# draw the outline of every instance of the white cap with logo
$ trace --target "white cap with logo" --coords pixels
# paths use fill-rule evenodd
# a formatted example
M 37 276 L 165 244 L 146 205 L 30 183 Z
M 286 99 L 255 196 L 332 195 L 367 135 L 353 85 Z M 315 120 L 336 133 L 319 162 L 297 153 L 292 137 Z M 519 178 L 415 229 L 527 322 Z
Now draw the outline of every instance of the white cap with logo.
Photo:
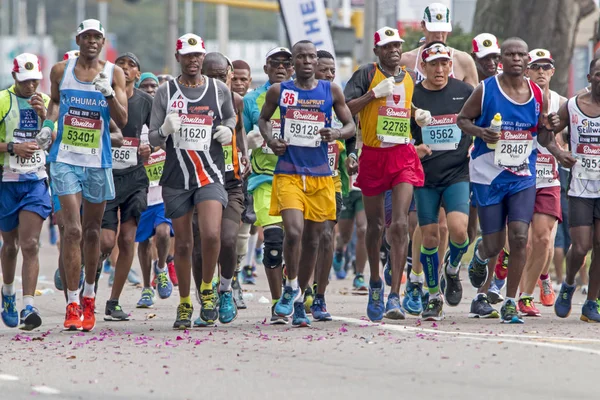
M 268 60 L 271 57 L 277 54 L 283 54 L 283 55 L 291 57 L 292 53 L 288 48 L 284 47 L 275 47 L 268 51 L 265 58 Z
M 203 39 L 199 36 L 192 33 L 188 33 L 178 38 L 176 45 L 176 49 L 178 53 L 183 55 L 193 53 L 206 53 L 205 45 Z
M 529 52 L 529 55 L 530 59 L 529 64 L 535 63 L 541 60 L 545 60 L 548 61 L 553 64 L 554 60 L 549 50 L 543 49 L 537 48 L 539 49 L 534 49 Z
M 400 36 L 398 30 L 387 26 L 377 30 L 374 34 L 374 47 L 383 46 L 387 44 L 395 42 L 404 43 L 404 40 Z
M 102 36 L 105 36 L 105 31 L 102 25 L 99 20 L 93 19 L 89 19 L 85 20 L 78 26 L 77 31 L 77 36 L 87 31 L 96 31 L 102 34 Z
M 451 32 L 452 28 L 450 16 L 450 10 L 444 4 L 438 3 L 432 3 L 425 9 L 423 19 L 426 29 L 431 32 Z
M 497 38 L 493 35 L 489 33 L 483 33 L 476 36 L 472 41 L 473 51 L 477 58 L 481 59 L 491 54 L 499 54 L 501 53 Z
M 24 53 L 17 56 L 13 61 L 13 72 L 15 73 L 17 81 L 21 82 L 29 80 L 42 80 L 42 75 L 40 61 L 36 55 L 29 53 Z

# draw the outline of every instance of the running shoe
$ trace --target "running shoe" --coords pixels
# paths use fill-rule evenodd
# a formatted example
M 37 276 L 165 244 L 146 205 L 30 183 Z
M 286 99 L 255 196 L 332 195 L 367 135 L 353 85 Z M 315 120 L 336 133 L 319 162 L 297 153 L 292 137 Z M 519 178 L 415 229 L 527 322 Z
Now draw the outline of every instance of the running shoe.
M 354 277 L 353 284 L 353 289 L 355 293 L 360 294 L 367 294 L 368 292 L 368 287 L 365 281 L 363 274 L 358 274 Z
M 450 251 L 449 248 L 446 252 L 444 259 L 442 279 L 444 280 L 443 286 L 440 282 L 441 291 L 446 302 L 449 306 L 454 307 L 459 305 L 462 299 L 462 295 L 463 291 L 461 282 L 460 281 L 459 274 L 448 274 L 447 269 L 450 264 Z
M 142 291 L 141 297 L 136 306 L 136 308 L 153 308 L 154 304 L 155 297 L 155 293 L 153 289 L 151 288 L 144 288 Z
M 52 224 L 49 224 L 49 233 L 50 239 L 49 237 L 50 243 L 52 246 L 56 245 L 58 241 L 58 236 L 57 232 L 56 225 Z
M 74 303 L 69 303 L 66 307 L 66 312 L 64 324 L 64 328 L 69 331 L 82 330 L 82 322 L 83 312 L 81 307 L 79 304 L 72 302 Z
M 525 322 L 520 318 L 517 309 L 517 305 L 512 300 L 508 300 L 502 305 L 501 310 L 501 323 L 517 324 L 521 324 Z
M 304 302 L 305 310 L 306 312 L 310 312 L 312 306 L 314 301 L 315 295 L 312 288 L 310 286 L 305 290 L 304 295 L 304 299 L 303 304 Z
M 555 313 L 558 317 L 563 318 L 567 318 L 571 312 L 571 308 L 572 300 L 575 290 L 575 286 L 569 286 L 564 282 L 563 282 L 559 293 L 556 301 L 554 305 Z
M 405 292 L 403 301 L 402 305 L 407 312 L 412 315 L 417 316 L 421 314 L 423 310 L 422 296 L 423 294 L 423 284 L 411 282 L 409 279 L 405 287 Z M 388 300 L 389 303 L 389 297 Z
M 61 278 L 59 268 L 57 268 L 54 274 L 54 283 L 57 290 L 61 291 L 65 290 L 64 289 Z
M 271 308 L 272 314 L 271 313 L 270 324 L 273 325 L 283 325 L 288 324 L 289 320 L 289 318 L 280 316 L 275 313 L 275 306 L 274 304 Z
M 218 295 L 215 293 L 213 285 L 213 289 L 205 290 L 201 292 L 200 296 L 201 304 L 201 308 L 200 315 L 201 319 L 208 323 L 212 323 L 216 322 L 219 318 L 219 300 Z M 227 318 L 232 317 L 232 314 L 228 314 Z M 230 295 L 229 300 L 233 301 Z M 235 312 L 237 316 L 237 309 Z
M 422 318 L 426 321 L 440 321 L 444 318 L 443 305 L 443 301 L 440 295 L 430 298 L 430 299 L 425 308 L 422 314 Z
M 385 308 L 385 317 L 389 319 L 400 320 L 405 319 L 405 315 L 400 304 L 400 299 L 398 294 L 393 293 L 388 296 L 388 299 Z
M 582 314 L 580 320 L 587 322 L 596 323 L 600 322 L 600 318 L 599 307 L 597 302 L 592 300 L 586 300 L 582 308 Z
M 209 327 L 213 327 L 217 325 L 214 323 L 208 323 L 202 320 L 203 319 L 199 316 L 195 321 L 194 319 L 193 326 L 196 327 L 202 328 Z
M 243 292 L 236 272 L 234 275 L 232 279 L 232 283 L 231 285 L 233 293 L 233 298 L 236 304 L 237 309 L 244 309 L 248 308 L 243 297 Z
M 28 304 L 20 313 L 20 322 L 19 329 L 27 331 L 30 331 L 37 328 L 42 325 L 42 320 L 38 309 Z
M 103 264 L 103 272 L 107 274 L 110 273 L 111 265 L 110 259 L 106 259 Z
M 384 300 L 384 289 L 385 287 L 383 281 L 380 280 L 380 287 L 373 287 L 372 283 L 370 283 L 369 288 L 369 295 L 367 309 L 367 315 L 370 320 L 374 322 L 378 322 L 382 320 L 384 316 L 385 309 Z
M 538 279 L 538 285 L 540 289 L 540 296 L 541 304 L 546 307 L 550 307 L 554 305 L 556 297 L 550 277 L 545 280 Z
M 479 288 L 483 286 L 487 279 L 488 273 L 488 266 L 487 261 L 485 262 L 479 259 L 474 253 L 471 261 L 468 268 L 468 273 L 471 284 L 476 288 Z M 479 244 L 482 240 L 481 236 L 476 242 L 474 249 L 478 248 Z
M 108 287 L 112 287 L 114 283 L 115 271 L 115 267 L 111 266 L 109 273 L 108 283 Z
M 168 276 L 167 270 L 162 272 L 159 272 L 156 276 L 158 296 L 162 299 L 166 299 L 170 297 L 173 289 L 173 285 Z
M 391 286 L 392 284 L 392 273 L 391 264 L 389 258 L 386 261 L 386 263 L 384 265 L 383 273 L 386 285 Z
M 342 252 L 335 251 L 337 252 L 334 253 L 333 264 L 332 262 L 334 272 L 335 272 L 337 279 L 345 279 L 346 276 L 346 272 L 344 266 L 344 256 Z
M 262 246 L 258 248 L 255 248 L 255 261 L 257 264 L 261 264 L 263 263 L 264 255 L 263 249 Z
M 186 303 L 180 303 L 177 308 L 176 320 L 173 325 L 173 329 L 179 329 L 181 330 L 191 328 L 191 319 L 193 312 L 193 305 Z
M 275 305 L 275 313 L 280 316 L 289 317 L 294 314 L 294 302 L 300 298 L 301 294 L 300 289 L 293 290 L 290 286 L 285 286 L 281 297 Z
M 505 280 L 496 279 L 495 272 L 493 277 L 488 290 L 487 295 L 488 299 L 491 304 L 496 304 L 500 303 L 504 301 L 504 297 L 502 296 L 501 291 L 502 287 L 504 286 Z
M 541 312 L 537 308 L 534 303 L 534 298 L 529 296 L 522 296 L 519 300 L 517 305 L 517 309 L 520 315 L 522 316 L 537 317 L 541 317 Z
M 315 298 L 310 310 L 315 321 L 332 321 L 331 313 L 327 312 L 325 300 L 324 298 Z
M 168 256 L 166 261 L 167 265 L 168 274 L 173 286 L 178 286 L 178 280 L 176 271 L 174 263 L 174 257 L 170 256 Z
M 497 262 L 494 269 L 494 273 L 499 281 L 506 282 L 508 270 L 509 253 L 504 247 L 498 255 Z M 504 285 L 499 285 L 499 288 L 502 289 Z
M 118 300 L 108 300 L 106 303 L 104 321 L 129 321 L 129 315 L 123 311 L 121 306 L 119 304 Z
M 310 319 L 306 315 L 304 304 L 300 302 L 296 302 L 293 306 L 294 311 L 293 314 L 292 325 L 298 327 L 310 327 L 311 323 Z
M 491 306 L 485 294 L 478 294 L 472 302 L 469 315 L 469 318 L 498 318 L 499 316 L 498 312 Z
M 13 328 L 19 326 L 19 313 L 16 307 L 16 294 L 10 295 L 5 295 L 0 288 L 2 303 L 2 308 L 1 317 L 4 323 L 8 327 Z
M 221 323 L 227 324 L 233 321 L 238 316 L 238 312 L 233 296 L 232 290 L 228 290 L 230 291 L 219 292 L 218 318 Z
M 95 326 L 96 322 L 95 313 L 95 298 L 89 297 L 82 297 L 82 311 L 83 315 L 82 324 L 82 330 L 88 332 L 93 330 Z
M 243 284 L 247 284 L 254 285 L 256 284 L 256 280 L 252 272 L 252 266 L 244 266 L 241 272 L 242 272 L 243 280 Z
M 127 279 L 129 283 L 133 285 L 137 285 L 141 284 L 141 281 L 137 273 L 132 269 L 130 269 Z

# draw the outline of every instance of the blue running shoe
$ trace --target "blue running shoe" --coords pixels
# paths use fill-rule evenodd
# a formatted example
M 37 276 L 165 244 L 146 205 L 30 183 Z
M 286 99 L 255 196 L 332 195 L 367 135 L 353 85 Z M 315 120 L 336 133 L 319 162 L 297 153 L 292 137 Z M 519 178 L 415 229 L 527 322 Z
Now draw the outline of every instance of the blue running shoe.
M 256 280 L 254 276 L 253 275 L 253 270 L 252 266 L 247 266 L 243 267 L 241 272 L 242 274 L 242 280 L 243 284 L 249 284 L 253 285 L 256 284 Z
M 162 299 L 166 299 L 170 297 L 172 292 L 173 286 L 168 276 L 168 271 L 160 272 L 156 276 L 158 296 Z
M 215 322 L 211 323 L 205 321 L 199 316 L 193 323 L 194 327 L 201 327 L 199 328 L 206 327 L 211 327 L 215 326 Z
M 598 310 L 599 308 L 597 302 L 592 300 L 586 300 L 582 308 L 582 314 L 580 319 L 585 322 L 596 323 L 600 322 L 600 314 Z
M 383 272 L 386 285 L 391 286 L 392 282 L 392 271 L 390 262 L 389 258 L 388 258 L 384 266 Z
M 429 303 L 430 295 L 429 291 L 423 290 L 423 293 L 421 297 L 421 301 L 422 305 L 426 306 Z
M 363 274 L 356 274 L 356 275 L 353 281 L 353 290 L 355 294 L 360 294 L 364 295 L 368 294 L 368 287 L 365 281 Z
M 300 289 L 293 290 L 290 286 L 285 286 L 281 297 L 275 306 L 275 313 L 280 316 L 285 317 L 291 317 L 294 313 L 294 302 L 301 298 L 301 293 Z M 303 303 L 300 304 L 304 307 Z
M 334 254 L 332 266 L 333 266 L 333 270 L 335 271 L 337 277 L 337 273 L 344 269 L 343 267 L 344 265 L 344 254 L 341 252 L 336 251 Z
M 57 290 L 61 291 L 65 290 L 64 289 L 60 275 L 60 272 L 58 268 L 57 268 L 54 275 L 54 283 Z
M 417 316 L 423 312 L 423 305 L 422 301 L 423 293 L 423 283 L 418 283 L 410 282 L 410 278 L 406 283 L 405 294 L 402 304 L 404 308 L 409 314 Z
M 111 264 L 110 259 L 106 259 L 104 262 L 103 267 L 103 272 L 107 274 L 109 274 L 111 269 Z
M 380 288 L 374 287 L 370 282 L 369 289 L 369 296 L 367 308 L 367 315 L 370 320 L 374 322 L 378 322 L 382 320 L 384 316 L 385 307 L 384 306 L 384 283 L 380 280 L 381 286 Z
M 141 298 L 138 302 L 136 306 L 136 308 L 152 308 L 154 305 L 155 293 L 153 289 L 151 288 L 144 288 L 142 291 Z
M 311 323 L 310 319 L 307 317 L 304 306 L 303 302 L 295 302 L 294 307 L 292 325 L 298 327 L 310 327 Z
M 255 260 L 257 264 L 261 264 L 263 263 L 264 255 L 263 248 L 261 247 L 255 249 Z
M 554 307 L 556 315 L 561 318 L 566 318 L 570 315 L 571 311 L 572 300 L 575 290 L 575 286 L 570 287 L 564 282 L 563 282 L 556 300 Z
M 327 312 L 325 300 L 324 298 L 315 298 L 313 304 L 310 308 L 311 314 L 312 312 L 313 318 L 317 321 L 332 321 L 331 313 Z M 294 318 L 295 321 L 295 315 Z
M 13 328 L 19 326 L 19 315 L 18 311 L 16 307 L 16 294 L 10 295 L 5 295 L 0 288 L 2 303 L 2 308 L 1 317 L 4 323 L 8 327 Z
M 38 309 L 28 304 L 20 313 L 20 322 L 19 329 L 27 331 L 30 331 L 37 328 L 42 325 L 42 320 L 39 313 Z
M 132 269 L 130 269 L 127 279 L 129 283 L 133 285 L 137 285 L 141 284 L 141 281 L 137 273 Z
M 520 318 L 517 310 L 517 306 L 515 302 L 511 300 L 508 300 L 502 305 L 500 314 L 500 319 L 502 323 L 519 324 L 523 324 L 524 320 Z
M 385 317 L 389 319 L 400 320 L 405 319 L 405 315 L 400 304 L 400 299 L 398 294 L 391 293 L 388 297 L 387 303 L 385 309 Z
M 481 260 L 476 256 L 474 251 L 473 257 L 468 267 L 468 275 L 471 283 L 473 287 L 478 288 L 482 287 L 486 281 L 488 276 L 488 261 Z M 479 243 L 483 240 L 481 237 L 476 240 L 474 249 L 478 249 Z
M 58 241 L 58 236 L 56 226 L 52 224 L 49 224 L 50 243 L 52 245 L 56 245 Z
M 237 317 L 238 313 L 237 307 L 235 303 L 233 298 L 233 294 L 232 290 L 228 290 L 230 291 L 219 292 L 219 297 L 218 312 L 219 316 L 218 318 L 221 323 L 226 324 L 230 323 Z
M 502 280 L 497 278 L 494 273 L 494 276 L 490 284 L 487 294 L 488 299 L 491 304 L 497 304 L 504 301 L 504 299 L 501 293 L 501 290 L 507 280 Z

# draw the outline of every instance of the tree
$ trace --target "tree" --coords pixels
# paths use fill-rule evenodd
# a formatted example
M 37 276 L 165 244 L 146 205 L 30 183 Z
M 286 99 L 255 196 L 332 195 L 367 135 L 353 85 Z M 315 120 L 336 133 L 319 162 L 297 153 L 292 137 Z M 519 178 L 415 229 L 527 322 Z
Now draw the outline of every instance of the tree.
M 569 66 L 573 53 L 574 43 L 580 20 L 594 11 L 596 7 L 595 0 L 478 0 L 474 18 L 473 31 L 478 33 L 485 32 L 492 33 L 499 38 L 520 37 L 528 43 L 530 48 L 546 48 L 552 53 L 555 60 L 556 72 L 551 83 L 552 89 L 563 95 L 567 95 Z

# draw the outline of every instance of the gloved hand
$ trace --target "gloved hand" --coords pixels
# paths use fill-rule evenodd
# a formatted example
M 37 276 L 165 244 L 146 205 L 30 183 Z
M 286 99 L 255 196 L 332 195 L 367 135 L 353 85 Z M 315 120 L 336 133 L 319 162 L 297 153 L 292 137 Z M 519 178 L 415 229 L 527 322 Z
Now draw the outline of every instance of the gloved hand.
M 432 119 L 430 111 L 421 109 L 417 109 L 415 112 L 415 120 L 417 124 L 421 127 L 427 126 L 431 123 Z
M 166 139 L 170 135 L 178 131 L 179 131 L 181 124 L 181 120 L 178 114 L 174 112 L 167 115 L 164 122 L 161 127 L 159 131 L 160 136 Z
M 374 88 L 372 90 L 376 98 L 379 98 L 386 97 L 392 94 L 395 86 L 395 82 L 394 77 L 389 77 L 381 82 Z
M 43 150 L 47 150 L 49 149 L 52 142 L 52 129 L 48 127 L 43 127 L 38 133 L 35 138 L 37 144 L 39 148 Z
M 97 90 L 102 93 L 104 97 L 110 97 L 114 96 L 114 91 L 112 87 L 111 83 L 104 73 L 100 72 L 94 79 L 92 82 Z
M 248 148 L 253 150 L 257 148 L 261 147 L 264 141 L 261 134 L 259 130 L 251 130 L 247 135 Z
M 228 126 L 218 125 L 212 138 L 218 141 L 223 145 L 230 143 L 231 143 L 233 135 L 232 131 Z

